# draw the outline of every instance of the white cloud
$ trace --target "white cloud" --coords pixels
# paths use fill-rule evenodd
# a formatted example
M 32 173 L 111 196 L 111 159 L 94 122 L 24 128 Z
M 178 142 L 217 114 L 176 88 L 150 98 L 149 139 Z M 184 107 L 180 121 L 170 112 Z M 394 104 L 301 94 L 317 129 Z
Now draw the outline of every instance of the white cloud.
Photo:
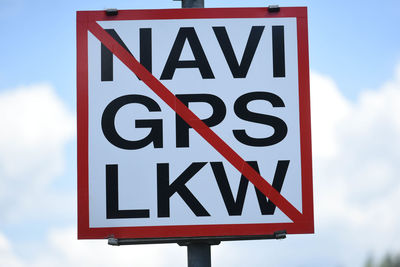
M 356 103 L 352 104 L 347 101 L 335 102 L 328 98 L 313 99 L 313 104 L 317 101 L 325 102 L 332 106 L 350 106 L 340 120 L 332 120 L 331 126 L 336 135 L 327 141 L 334 144 L 338 152 L 328 158 L 319 157 L 319 151 L 324 149 L 323 144 L 314 143 L 314 157 L 316 164 L 316 180 L 329 185 L 325 193 L 334 192 L 333 188 L 328 188 L 332 185 L 336 185 L 348 204 L 356 209 L 374 210 L 374 206 L 381 200 L 389 197 L 400 189 L 400 182 L 397 178 L 400 168 L 397 163 L 400 159 L 400 112 L 400 72 L 394 80 L 386 84 L 378 90 L 363 92 Z M 325 126 L 313 121 L 313 135 L 322 131 L 318 128 Z M 323 90 L 324 86 L 322 82 L 318 87 L 312 87 L 312 94 L 317 90 Z M 327 117 L 334 116 L 336 109 L 330 109 L 322 113 L 330 113 Z M 315 114 L 321 110 L 313 110 L 313 119 Z M 329 199 L 339 200 L 333 196 Z M 355 219 L 356 212 L 353 216 L 348 217 Z M 322 77 L 314 73 L 313 78 L 317 76 Z
M 49 230 L 47 237 L 40 243 L 40 249 L 35 248 L 31 248 L 37 252 L 33 258 L 27 259 L 17 259 L 13 253 L 12 248 L 8 241 L 0 234 L 0 266 L 6 266 L 15 267 L 19 266 L 42 267 L 64 267 L 74 266 L 79 267 L 96 266 L 100 267 L 113 266 L 139 266 L 143 267 L 176 266 L 185 266 L 186 262 L 186 248 L 180 247 L 176 244 L 123 246 L 116 247 L 107 245 L 107 240 L 76 240 L 76 230 L 73 226 L 72 228 L 61 228 Z M 2 241 L 6 244 L 3 249 Z
M 43 190 L 56 177 L 64 171 L 65 159 L 64 150 L 65 144 L 73 138 L 75 133 L 75 118 L 55 93 L 53 88 L 47 84 L 31 85 L 10 90 L 2 91 L 0 95 L 0 125 L 2 125 L 0 132 L 0 206 L 1 212 L 0 219 L 4 220 L 15 219 L 28 212 L 32 212 L 36 202 L 42 199 Z
M 397 207 L 400 202 L 400 182 L 398 178 L 400 157 L 400 65 L 393 80 L 385 84 L 377 90 L 363 91 L 355 103 L 350 102 L 342 97 L 331 97 L 329 78 L 313 73 L 312 78 L 312 108 L 314 152 L 314 173 L 316 214 L 317 234 L 322 235 L 343 235 L 338 242 L 350 251 L 356 247 L 364 253 L 372 252 L 380 256 L 387 251 L 400 251 L 400 231 L 398 227 L 400 223 L 400 218 Z M 335 147 L 335 153 L 324 154 L 324 142 Z M 350 255 L 346 253 L 346 260 L 361 260 L 364 255 Z M 330 135 L 320 135 L 329 128 Z M 341 93 L 335 88 L 336 95 Z M 325 118 L 330 121 L 321 122 Z
M 336 129 L 338 124 L 351 112 L 351 104 L 339 91 L 336 84 L 331 78 L 321 75 L 315 73 L 311 73 L 310 85 L 311 89 L 312 124 L 313 157 L 329 158 L 339 153 L 337 145 L 337 133 Z
M 175 266 L 184 265 L 185 259 L 185 253 L 184 249 L 175 244 L 171 245 L 157 245 L 149 246 L 145 245 L 137 246 L 123 246 L 117 247 L 109 246 L 106 240 L 88 241 L 81 240 L 81 241 L 76 240 L 76 231 L 73 227 L 69 229 L 59 229 L 50 232 L 49 238 L 49 242 L 51 246 L 58 254 L 62 255 L 63 262 L 57 262 L 58 258 L 53 258 L 56 262 L 58 266 L 126 266 L 128 263 L 133 266 Z M 37 266 L 43 266 L 41 263 Z
M 23 266 L 19 259 L 16 256 L 13 252 L 10 243 L 4 235 L 0 232 L 0 266 L 16 267 Z

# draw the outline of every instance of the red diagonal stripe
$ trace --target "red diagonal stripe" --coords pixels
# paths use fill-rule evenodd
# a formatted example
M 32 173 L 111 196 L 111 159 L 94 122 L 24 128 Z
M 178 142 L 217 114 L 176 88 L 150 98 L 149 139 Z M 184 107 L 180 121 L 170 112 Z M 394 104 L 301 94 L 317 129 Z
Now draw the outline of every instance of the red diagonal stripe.
M 276 190 L 258 173 L 243 159 L 216 134 L 173 94 L 156 78 L 144 67 L 126 50 L 105 31 L 100 25 L 95 22 L 88 22 L 88 30 L 133 72 L 137 76 L 155 93 L 181 117 L 185 121 L 241 173 L 268 198 L 284 213 L 294 222 L 300 221 L 302 216 L 300 212 Z

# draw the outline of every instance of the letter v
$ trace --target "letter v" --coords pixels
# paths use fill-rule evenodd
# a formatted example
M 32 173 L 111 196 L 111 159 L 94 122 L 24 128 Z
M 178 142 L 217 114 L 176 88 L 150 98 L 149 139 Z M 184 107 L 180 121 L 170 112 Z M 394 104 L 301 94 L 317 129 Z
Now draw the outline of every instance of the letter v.
M 244 78 L 246 77 L 260 40 L 265 27 L 263 26 L 253 26 L 250 33 L 244 52 L 242 58 L 240 65 L 239 64 L 237 58 L 234 53 L 232 45 L 229 38 L 225 27 L 213 27 L 214 32 L 217 39 L 227 62 L 234 78 Z

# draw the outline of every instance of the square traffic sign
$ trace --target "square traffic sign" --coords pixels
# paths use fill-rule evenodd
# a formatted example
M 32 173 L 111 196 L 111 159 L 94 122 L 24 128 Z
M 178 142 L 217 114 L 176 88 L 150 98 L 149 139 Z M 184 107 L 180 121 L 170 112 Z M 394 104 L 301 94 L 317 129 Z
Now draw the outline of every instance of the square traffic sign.
M 203 237 L 218 238 L 230 236 L 249 237 L 268 235 L 283 230 L 290 234 L 313 233 L 313 213 L 307 21 L 306 8 L 281 8 L 278 13 L 269 13 L 267 8 L 231 8 L 225 9 L 137 10 L 119 11 L 117 16 L 107 16 L 104 11 L 81 11 L 77 13 L 78 99 L 78 238 L 180 238 Z

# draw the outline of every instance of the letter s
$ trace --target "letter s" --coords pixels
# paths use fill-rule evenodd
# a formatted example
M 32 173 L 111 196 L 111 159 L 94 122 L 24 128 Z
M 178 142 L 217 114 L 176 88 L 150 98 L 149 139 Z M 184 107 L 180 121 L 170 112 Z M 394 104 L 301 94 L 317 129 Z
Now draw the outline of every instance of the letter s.
M 248 121 L 268 125 L 274 128 L 274 132 L 271 136 L 263 138 L 255 138 L 248 136 L 245 130 L 233 130 L 233 133 L 236 139 L 245 145 L 258 147 L 267 146 L 273 145 L 278 143 L 286 137 L 288 129 L 286 123 L 281 119 L 277 117 L 264 114 L 256 113 L 249 111 L 247 107 L 248 103 L 254 100 L 265 100 L 271 103 L 273 107 L 285 107 L 284 103 L 280 97 L 272 93 L 266 92 L 250 92 L 239 97 L 235 102 L 234 106 L 234 110 L 237 116 L 242 119 Z

